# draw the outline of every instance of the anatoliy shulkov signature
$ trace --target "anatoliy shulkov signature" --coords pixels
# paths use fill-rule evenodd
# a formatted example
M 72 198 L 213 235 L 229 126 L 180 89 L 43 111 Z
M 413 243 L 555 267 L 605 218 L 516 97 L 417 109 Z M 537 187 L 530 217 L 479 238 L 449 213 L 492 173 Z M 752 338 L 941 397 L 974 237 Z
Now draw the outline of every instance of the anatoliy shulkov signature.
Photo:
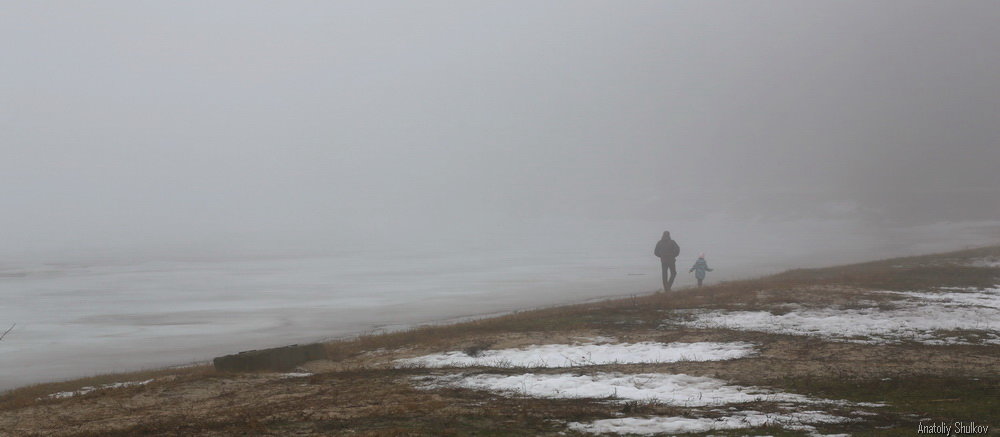
M 989 432 L 990 425 L 978 425 L 974 422 L 955 422 L 950 424 L 945 422 L 926 424 L 922 422 L 918 423 L 917 434 L 940 434 L 948 436 L 957 435 L 985 434 Z

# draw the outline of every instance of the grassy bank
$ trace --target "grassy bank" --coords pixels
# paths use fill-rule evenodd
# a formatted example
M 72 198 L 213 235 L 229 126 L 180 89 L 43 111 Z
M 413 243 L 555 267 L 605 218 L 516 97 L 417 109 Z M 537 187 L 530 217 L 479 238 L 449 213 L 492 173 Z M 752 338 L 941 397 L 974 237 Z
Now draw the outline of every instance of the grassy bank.
M 573 435 L 585 433 L 586 425 L 608 420 L 672 418 L 675 423 L 715 422 L 717 429 L 696 431 L 690 435 L 808 435 L 847 433 L 855 435 L 915 435 L 919 423 L 976 422 L 997 436 L 1000 417 L 1000 322 L 959 323 L 921 331 L 878 330 L 844 334 L 815 329 L 817 313 L 837 323 L 839 314 L 859 323 L 910 315 L 939 304 L 944 319 L 956 314 L 991 314 L 992 307 L 975 302 L 1000 283 L 1000 246 L 819 269 L 795 270 L 768 277 L 712 285 L 703 288 L 522 312 L 445 326 L 429 326 L 325 344 L 328 359 L 305 363 L 294 372 L 221 373 L 208 366 L 106 376 L 20 388 L 0 396 L 0 435 L 482 435 Z M 530 389 L 502 390 L 462 385 L 476 378 L 520 377 L 529 374 L 535 377 L 587 377 L 596 380 L 607 375 L 685 375 L 718 380 L 735 387 L 750 387 L 812 399 L 792 404 L 771 395 L 752 400 L 720 404 L 609 396 L 573 398 L 535 395 Z M 752 344 L 754 353 L 734 359 L 636 362 L 580 362 L 572 366 L 546 367 L 505 362 L 437 367 L 397 361 L 447 352 L 469 357 L 539 345 L 596 344 Z M 801 414 L 818 411 L 840 421 L 808 422 Z M 120 387 L 101 386 L 124 381 L 141 381 L 145 384 Z M 744 418 L 746 427 L 726 421 L 735 414 Z M 765 320 L 757 325 L 736 323 L 743 320 Z M 757 417 L 775 418 L 760 424 L 752 421 Z

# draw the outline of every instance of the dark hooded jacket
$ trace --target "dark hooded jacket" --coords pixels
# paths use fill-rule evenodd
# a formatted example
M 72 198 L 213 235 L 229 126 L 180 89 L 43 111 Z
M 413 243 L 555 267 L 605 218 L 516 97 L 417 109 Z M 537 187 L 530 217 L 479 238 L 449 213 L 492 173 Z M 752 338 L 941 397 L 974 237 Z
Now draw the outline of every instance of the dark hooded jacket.
M 654 255 L 662 259 L 675 259 L 679 254 L 679 245 L 666 234 L 656 245 L 654 251 Z

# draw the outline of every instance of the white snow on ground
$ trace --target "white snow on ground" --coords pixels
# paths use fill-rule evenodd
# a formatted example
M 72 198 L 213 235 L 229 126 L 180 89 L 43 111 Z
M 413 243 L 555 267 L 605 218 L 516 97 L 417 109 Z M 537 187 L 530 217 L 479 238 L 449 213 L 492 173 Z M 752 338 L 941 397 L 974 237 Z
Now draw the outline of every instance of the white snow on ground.
M 690 407 L 759 401 L 793 402 L 798 403 L 817 402 L 803 395 L 777 392 L 761 388 L 730 385 L 719 379 L 681 374 L 669 374 L 649 373 L 642 374 L 598 373 L 587 375 L 561 374 L 528 374 L 517 375 L 498 375 L 494 374 L 434 376 L 425 378 L 422 385 L 425 389 L 445 386 L 484 390 L 542 398 L 612 398 L 626 400 L 648 401 L 653 400 L 667 404 Z
M 766 414 L 751 410 L 739 412 L 730 416 L 714 418 L 663 417 L 606 419 L 585 423 L 572 422 L 567 425 L 570 429 L 581 432 L 600 434 L 605 433 L 650 435 L 659 434 L 694 433 L 721 430 L 749 428 L 765 426 L 778 426 L 792 430 L 814 431 L 816 429 L 810 424 L 825 423 L 844 423 L 853 419 L 829 415 L 819 411 L 809 411 L 774 414 Z
M 516 349 L 486 350 L 475 356 L 459 351 L 427 355 L 414 358 L 395 360 L 398 366 L 450 367 L 486 366 L 497 367 L 566 367 L 620 363 L 653 363 L 687 361 L 712 361 L 736 359 L 754 354 L 754 344 L 743 342 L 720 343 L 714 342 L 679 343 L 670 343 L 640 342 L 642 343 L 568 345 L 564 344 L 534 345 Z
M 579 337 L 570 337 L 575 339 L 579 343 L 584 343 L 588 344 L 593 343 L 614 343 L 619 342 L 617 338 L 605 336 L 601 336 L 597 336 Z
M 846 405 L 877 407 L 884 404 L 863 403 L 813 398 L 797 394 L 779 392 L 763 388 L 731 385 L 719 379 L 681 374 L 665 374 L 653 373 L 641 374 L 599 373 L 588 375 L 560 374 L 529 374 L 518 375 L 441 375 L 415 378 L 422 388 L 457 387 L 498 392 L 510 395 L 550 398 L 588 398 L 658 402 L 669 405 L 688 407 L 715 406 L 760 401 L 780 402 L 786 411 L 804 404 Z M 588 423 L 569 423 L 570 429 L 591 433 L 650 434 L 669 434 L 755 427 L 772 425 L 794 430 L 814 431 L 813 423 L 839 423 L 855 420 L 810 410 L 767 414 L 754 411 L 734 411 L 721 418 L 656 417 L 648 418 L 621 418 L 600 420 Z
M 968 265 L 975 267 L 981 267 L 1000 268 L 1000 258 L 985 257 L 983 258 L 975 259 L 971 261 Z
M 87 394 L 94 391 L 102 389 L 117 388 L 145 385 L 153 381 L 155 379 L 149 379 L 144 381 L 120 382 L 116 383 L 106 384 L 97 387 L 89 386 L 83 387 L 78 390 L 54 393 L 47 396 L 49 398 L 54 398 L 58 399 L 65 398 Z
M 865 343 L 891 343 L 909 340 L 932 344 L 974 344 L 969 339 L 957 337 L 938 331 L 961 330 L 981 331 L 981 343 L 1000 344 L 1000 289 L 994 288 L 984 290 L 962 289 L 944 293 L 904 292 L 888 292 L 913 298 L 896 302 L 898 308 L 886 310 L 875 308 L 853 309 L 801 309 L 778 315 L 763 311 L 736 311 L 732 312 L 716 311 L 693 313 L 694 319 L 680 324 L 692 327 L 705 328 L 722 328 L 801 335 L 810 335 L 833 339 Z
M 965 288 L 946 288 L 950 292 L 944 293 L 912 292 L 898 292 L 896 293 L 919 299 L 933 301 L 938 304 L 951 307 L 960 306 L 978 306 L 996 309 L 1000 309 L 1000 288 L 987 289 Z

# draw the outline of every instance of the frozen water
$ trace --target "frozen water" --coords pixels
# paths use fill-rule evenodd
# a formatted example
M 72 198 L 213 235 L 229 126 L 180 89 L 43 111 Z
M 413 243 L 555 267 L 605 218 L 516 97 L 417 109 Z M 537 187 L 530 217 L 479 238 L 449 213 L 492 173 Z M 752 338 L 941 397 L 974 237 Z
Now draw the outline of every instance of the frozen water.
M 813 267 L 859 260 L 853 254 L 864 253 L 868 259 L 945 250 L 981 243 L 994 222 L 952 224 L 931 228 L 876 229 L 851 220 L 741 220 L 717 216 L 697 220 L 662 222 L 627 220 L 536 221 L 525 225 L 535 230 L 526 234 L 485 229 L 481 237 L 411 246 L 400 243 L 391 246 L 340 248 L 338 253 L 304 258 L 189 258 L 178 260 L 145 254 L 130 261 L 109 262 L 97 256 L 62 264 L 8 259 L 0 265 L 0 330 L 16 322 L 16 328 L 0 342 L 0 390 L 37 382 L 194 362 L 244 350 L 312 341 L 381 329 L 590 299 L 650 292 L 660 287 L 659 266 L 651 251 L 662 230 L 669 229 L 680 244 L 678 287 L 694 282 L 685 265 L 694 261 L 694 254 L 705 250 L 715 271 L 709 274 L 709 283 L 800 267 Z

